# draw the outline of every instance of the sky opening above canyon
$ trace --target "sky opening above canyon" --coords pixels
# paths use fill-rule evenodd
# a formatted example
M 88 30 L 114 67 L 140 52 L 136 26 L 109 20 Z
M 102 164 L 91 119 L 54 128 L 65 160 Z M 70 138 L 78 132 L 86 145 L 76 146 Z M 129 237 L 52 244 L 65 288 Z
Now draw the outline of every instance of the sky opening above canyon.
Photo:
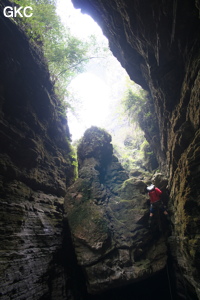
M 72 111 L 68 111 L 68 121 L 73 141 L 80 138 L 86 129 L 92 126 L 98 126 L 109 130 L 112 112 L 115 106 L 114 101 L 116 101 L 116 97 L 120 97 L 122 95 L 125 83 L 126 72 L 114 56 L 110 55 L 109 61 L 104 66 L 104 61 L 99 62 L 97 58 L 95 66 L 95 59 L 93 59 L 92 63 L 88 65 L 85 72 L 81 73 L 74 79 L 72 81 L 68 88 L 68 90 L 76 100 L 74 105 L 76 109 L 73 114 Z M 74 8 L 70 0 L 57 0 L 57 12 L 61 19 L 61 20 L 66 26 L 70 28 L 72 35 L 84 40 L 91 35 L 95 35 L 97 42 L 102 45 L 108 48 L 108 42 L 101 29 L 95 21 L 88 15 L 82 14 L 80 10 Z

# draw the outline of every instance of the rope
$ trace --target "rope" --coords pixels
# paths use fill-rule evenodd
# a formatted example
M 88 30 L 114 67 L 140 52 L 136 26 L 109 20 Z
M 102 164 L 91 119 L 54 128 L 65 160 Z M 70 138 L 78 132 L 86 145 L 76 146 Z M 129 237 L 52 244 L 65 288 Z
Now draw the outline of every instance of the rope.
M 170 295 L 171 300 L 173 300 L 172 292 L 170 279 L 168 267 L 168 263 L 166 261 L 166 268 L 167 272 L 168 282 L 169 287 Z
M 170 279 L 168 267 L 168 263 L 166 261 L 166 267 L 167 273 L 168 283 L 170 295 L 170 299 L 173 300 L 172 291 Z M 159 228 L 163 235 L 163 229 L 161 223 L 160 211 L 160 207 L 158 206 L 157 208 L 158 212 L 158 216 Z
M 160 202 L 157 207 L 158 219 L 158 224 L 160 232 L 163 234 L 163 232 L 161 224 L 160 210 Z
M 184 288 L 186 299 L 188 299 L 188 294 L 185 280 L 186 280 L 183 273 L 181 266 L 179 266 L 178 259 L 176 263 L 176 264 L 182 277 L 182 279 L 181 277 Z
M 158 223 L 160 232 L 163 234 L 163 230 L 161 222 L 160 209 L 160 205 L 157 205 L 156 208 L 155 212 L 157 213 L 158 217 Z M 169 290 L 170 295 L 170 299 L 173 300 L 172 290 L 171 285 L 169 273 L 168 264 L 166 261 L 166 267 L 167 275 Z

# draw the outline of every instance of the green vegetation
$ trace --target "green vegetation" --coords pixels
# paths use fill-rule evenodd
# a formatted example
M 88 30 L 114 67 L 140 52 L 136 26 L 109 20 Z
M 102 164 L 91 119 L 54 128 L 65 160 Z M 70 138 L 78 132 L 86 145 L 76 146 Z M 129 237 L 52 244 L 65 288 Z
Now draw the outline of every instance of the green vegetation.
M 71 158 L 72 162 L 72 164 L 74 167 L 74 179 L 76 180 L 78 177 L 78 164 L 77 153 L 76 149 L 72 144 L 71 146 L 71 152 L 69 154 Z
M 82 72 L 85 66 L 91 58 L 107 56 L 105 54 L 108 50 L 102 45 L 97 45 L 96 39 L 93 35 L 89 42 L 82 41 L 72 35 L 69 28 L 65 28 L 56 12 L 56 0 L 12 0 L 13 3 L 20 6 L 31 6 L 33 9 L 33 14 L 31 18 L 25 17 L 22 18 L 18 17 L 13 19 L 26 33 L 32 43 L 43 51 L 50 73 L 50 77 L 54 85 L 55 91 L 60 101 L 60 105 L 57 109 L 60 115 L 65 117 L 66 113 L 66 108 L 71 106 L 69 102 L 71 98 L 67 92 L 67 88 L 72 79 L 80 72 Z M 115 139 L 113 144 L 117 155 L 125 168 L 129 171 L 133 169 L 142 167 L 147 156 L 151 157 L 153 154 L 149 147 L 141 147 L 145 141 L 144 134 L 142 130 L 146 129 L 152 134 L 157 131 L 156 125 L 156 118 L 152 107 L 149 107 L 149 100 L 146 92 L 129 80 L 127 85 L 127 89 L 121 104 L 124 110 L 123 115 L 123 124 L 122 128 L 116 130 L 120 141 L 120 144 Z M 94 132 L 95 138 L 90 138 L 90 144 L 94 143 L 99 146 L 103 146 L 102 141 L 102 136 Z M 75 159 L 74 153 L 71 153 L 72 164 L 77 168 L 77 163 Z M 63 102 L 67 95 L 68 103 Z M 107 62 L 104 59 L 104 64 Z M 109 143 L 109 138 L 106 139 Z M 123 139 L 123 145 L 121 142 Z
M 144 109 L 142 108 L 146 105 L 147 99 L 147 92 L 140 88 L 136 89 L 135 90 L 135 85 L 133 82 L 129 82 L 128 85 L 126 92 L 125 90 L 125 95 L 123 99 L 122 100 L 122 105 L 124 109 L 125 114 L 128 116 L 130 122 L 133 123 L 138 122 L 138 117 L 139 113 Z
M 69 28 L 65 28 L 56 12 L 56 0 L 13 0 L 14 3 L 20 6 L 31 6 L 33 9 L 33 14 L 31 18 L 26 17 L 20 18 L 22 17 L 13 18 L 13 21 L 17 23 L 20 27 L 22 27 L 27 34 L 31 42 L 42 50 L 46 59 L 50 73 L 51 80 L 54 84 L 55 90 L 60 100 L 63 100 L 67 94 L 67 86 L 77 73 L 82 72 L 84 64 L 88 61 L 87 52 L 89 47 L 88 43 L 82 41 L 71 35 Z
M 124 113 L 128 118 L 131 124 L 135 124 L 136 121 L 137 123 L 141 129 L 147 133 L 148 132 L 151 137 L 158 134 L 159 130 L 158 131 L 157 117 L 155 111 L 154 105 L 152 99 L 148 94 L 147 92 L 140 88 L 134 87 L 136 86 L 134 82 L 129 82 L 128 87 L 125 93 L 125 95 L 122 101 L 122 105 L 124 109 Z
M 119 135 L 121 130 L 121 135 L 123 138 L 123 143 L 114 143 L 114 151 L 117 157 L 119 157 L 120 161 L 125 169 L 129 172 L 134 169 L 135 169 L 139 168 L 143 166 L 143 152 L 142 152 L 140 147 L 144 141 L 145 140 L 144 135 L 144 134 L 137 124 L 133 125 L 129 125 L 128 123 L 126 128 L 119 130 Z
M 154 111 L 153 106 L 150 105 L 148 94 L 132 81 L 128 80 L 127 83 L 127 88 L 122 99 L 120 104 L 122 108 L 120 112 L 121 117 L 124 124 L 120 130 L 123 137 L 123 145 L 120 145 L 120 143 L 114 143 L 114 148 L 117 156 L 119 157 L 122 164 L 125 169 L 130 172 L 137 169 L 145 169 L 151 171 L 156 166 L 156 159 L 154 154 L 151 149 L 151 148 L 144 135 L 144 131 L 146 132 L 150 132 L 152 136 L 156 133 L 156 119 Z M 153 167 L 151 162 L 153 161 Z

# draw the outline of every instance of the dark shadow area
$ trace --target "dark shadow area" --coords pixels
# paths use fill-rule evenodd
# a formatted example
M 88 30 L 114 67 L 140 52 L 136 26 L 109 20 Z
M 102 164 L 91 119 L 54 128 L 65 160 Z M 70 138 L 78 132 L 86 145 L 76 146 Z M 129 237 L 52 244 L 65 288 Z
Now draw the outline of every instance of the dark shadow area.
M 63 252 L 63 256 L 62 256 L 65 269 L 66 273 L 66 286 L 67 292 L 69 299 L 78 300 L 84 300 L 89 299 L 88 296 L 86 284 L 84 275 L 82 270 L 80 266 L 78 265 L 72 241 L 71 232 L 70 233 L 69 225 L 67 221 L 65 221 L 64 224 L 64 231 Z
M 100 295 L 93 296 L 91 295 L 86 299 L 93 300 L 106 300 L 110 299 L 115 300 L 151 300 L 166 300 L 179 299 L 175 295 L 174 287 L 168 279 L 167 271 L 166 269 L 146 280 L 133 284 L 120 288 L 108 291 Z
M 129 285 L 115 289 L 110 290 L 98 295 L 91 295 L 87 293 L 86 283 L 82 269 L 78 266 L 72 242 L 69 228 L 67 223 L 65 223 L 65 234 L 64 247 L 65 267 L 67 271 L 67 288 L 70 289 L 71 297 L 68 299 L 81 300 L 152 300 L 166 300 L 185 299 L 176 295 L 176 287 L 174 274 L 172 265 L 169 260 L 167 267 L 160 272 L 153 276 L 145 280 Z

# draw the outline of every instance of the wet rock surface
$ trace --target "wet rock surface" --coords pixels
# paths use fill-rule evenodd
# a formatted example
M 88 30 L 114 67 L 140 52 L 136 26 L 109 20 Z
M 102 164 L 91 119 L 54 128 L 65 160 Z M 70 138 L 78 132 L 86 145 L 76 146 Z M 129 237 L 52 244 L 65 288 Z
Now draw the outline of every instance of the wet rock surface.
M 8 19 L 1 16 L 0 74 L 0 225 L 0 299 L 67 299 L 67 275 L 63 261 L 63 204 L 67 184 L 73 180 L 73 169 L 71 165 L 70 149 L 68 141 L 69 134 L 66 120 L 60 118 L 55 108 L 57 103 L 44 61 L 39 53 L 31 47 L 23 33 Z
M 57 104 L 45 65 L 39 53 L 30 46 L 22 32 L 18 31 L 13 23 L 3 17 L 1 11 L 0 78 L 0 185 L 1 207 L 0 218 L 1 222 L 0 237 L 0 299 L 71 299 L 68 275 L 64 269 L 63 257 L 69 257 L 69 252 L 63 256 L 63 238 L 62 209 L 66 187 L 70 185 L 73 174 L 69 155 L 70 149 L 66 139 L 69 135 L 67 123 L 57 115 L 55 108 Z M 76 5 L 81 7 L 98 21 L 109 40 L 112 51 L 129 73 L 130 77 L 149 92 L 149 98 L 151 110 L 154 130 L 149 122 L 143 122 L 145 134 L 156 155 L 162 171 L 167 175 L 170 194 L 170 212 L 172 223 L 172 234 L 169 240 L 170 254 L 174 259 L 177 295 L 181 299 L 200 299 L 199 250 L 199 178 L 200 111 L 199 100 L 199 48 L 199 1 L 179 1 L 115 0 L 111 1 L 91 0 L 73 0 Z M 148 211 L 141 188 L 141 182 L 136 179 L 129 179 L 112 152 L 108 143 L 101 148 L 97 142 L 97 147 L 91 158 L 87 144 L 79 161 L 80 169 L 79 179 L 68 191 L 66 213 L 69 218 L 77 253 L 78 261 L 89 279 L 89 291 L 96 292 L 128 282 L 134 282 L 137 275 L 140 279 L 150 276 L 152 261 L 154 269 L 159 261 L 158 268 L 165 265 L 166 257 L 165 243 L 155 227 L 152 235 L 146 227 Z M 106 155 L 99 158 L 98 149 L 105 150 Z M 131 193 L 134 189 L 134 200 Z
M 72 186 L 68 189 L 65 201 L 65 210 L 71 231 L 78 262 L 84 270 L 88 287 L 89 293 L 98 293 L 106 290 L 112 288 L 147 278 L 166 267 L 167 253 L 166 241 L 167 233 L 166 220 L 161 216 L 162 221 L 159 228 L 158 220 L 155 220 L 154 228 L 148 229 L 148 222 L 149 208 L 147 204 L 148 195 L 145 192 L 146 185 L 144 181 L 133 178 L 129 178 L 116 157 L 112 153 L 111 137 L 105 131 L 96 127 L 92 127 L 86 131 L 84 136 L 78 147 L 78 151 L 81 155 L 79 162 L 79 177 Z M 103 158 L 105 155 L 107 159 L 106 164 Z
M 156 155 L 161 169 L 169 178 L 169 186 L 171 202 L 171 211 L 173 226 L 173 243 L 171 244 L 177 272 L 177 284 L 181 299 L 185 299 L 185 292 L 189 298 L 194 299 L 195 295 L 200 299 L 199 272 L 199 259 L 200 255 L 199 248 L 199 224 L 200 220 L 199 209 L 200 192 L 199 187 L 199 132 L 200 124 L 199 79 L 200 59 L 199 61 L 200 37 L 199 1 L 181 1 L 115 0 L 108 2 L 100 0 L 72 0 L 75 6 L 81 8 L 83 12 L 87 12 L 99 23 L 109 40 L 111 50 L 121 63 L 133 80 L 149 92 L 149 98 L 150 107 L 154 106 L 154 112 L 149 109 L 152 114 L 151 122 L 144 122 L 144 118 L 142 118 L 145 135 Z

